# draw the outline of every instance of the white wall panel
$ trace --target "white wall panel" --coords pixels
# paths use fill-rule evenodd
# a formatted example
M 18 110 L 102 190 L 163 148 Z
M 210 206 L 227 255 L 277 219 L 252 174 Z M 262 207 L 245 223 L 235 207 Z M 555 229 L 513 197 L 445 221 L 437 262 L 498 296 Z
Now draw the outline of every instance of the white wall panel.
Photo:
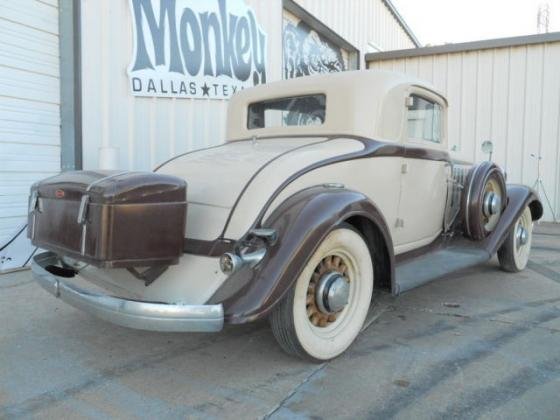
M 118 148 L 118 159 L 120 168 L 149 170 L 178 153 L 222 142 L 224 139 L 227 101 L 221 100 L 135 97 L 130 94 L 126 70 L 132 58 L 132 18 L 128 0 L 82 1 L 82 42 L 83 148 L 85 169 L 99 167 L 99 150 L 101 146 Z M 267 33 L 268 52 L 267 80 L 277 80 L 281 77 L 282 49 L 282 0 L 249 0 L 245 2 L 255 11 L 257 20 Z
M 473 161 L 479 161 L 486 158 L 479 148 L 484 140 L 492 140 L 494 144 L 494 160 L 506 169 L 509 182 L 532 185 L 537 177 L 537 161 L 531 154 L 542 156 L 542 178 L 556 214 L 560 219 L 560 76 L 560 42 L 538 44 L 416 57 L 406 57 L 368 63 L 370 68 L 404 72 L 427 80 L 445 93 L 449 101 L 449 132 L 450 146 L 458 149 L 451 153 L 458 158 Z M 545 202 L 545 220 L 552 220 L 552 213 Z
M 42 2 L 34 0 L 22 0 L 14 1 L 2 0 L 0 4 L 0 246 L 7 242 L 20 228 L 26 221 L 29 187 L 33 182 L 60 172 L 60 117 L 58 23 L 58 5 L 56 1 Z

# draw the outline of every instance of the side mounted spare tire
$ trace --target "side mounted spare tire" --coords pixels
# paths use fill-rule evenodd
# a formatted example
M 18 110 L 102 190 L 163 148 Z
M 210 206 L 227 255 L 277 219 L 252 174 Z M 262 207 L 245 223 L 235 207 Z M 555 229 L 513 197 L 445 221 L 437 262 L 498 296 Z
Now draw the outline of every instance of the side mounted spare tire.
M 502 170 L 495 164 L 491 162 L 485 161 L 473 167 L 470 172 L 466 188 L 463 194 L 463 214 L 466 236 L 474 240 L 481 240 L 488 236 L 495 228 L 507 203 L 507 197 L 505 180 Z

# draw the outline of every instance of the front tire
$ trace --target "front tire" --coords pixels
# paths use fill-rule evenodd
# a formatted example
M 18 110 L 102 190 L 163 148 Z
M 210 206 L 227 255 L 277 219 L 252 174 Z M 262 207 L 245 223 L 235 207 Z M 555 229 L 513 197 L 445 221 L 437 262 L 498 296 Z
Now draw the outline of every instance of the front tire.
M 523 270 L 526 266 L 528 262 L 531 247 L 533 223 L 530 208 L 526 207 L 522 214 L 510 230 L 506 239 L 498 251 L 498 259 L 502 270 L 509 272 L 518 272 Z
M 309 260 L 295 284 L 274 310 L 270 318 L 273 334 L 284 351 L 304 359 L 321 362 L 337 357 L 349 347 L 358 335 L 365 321 L 371 301 L 373 290 L 373 270 L 372 261 L 368 246 L 362 236 L 349 225 L 344 224 L 329 233 Z

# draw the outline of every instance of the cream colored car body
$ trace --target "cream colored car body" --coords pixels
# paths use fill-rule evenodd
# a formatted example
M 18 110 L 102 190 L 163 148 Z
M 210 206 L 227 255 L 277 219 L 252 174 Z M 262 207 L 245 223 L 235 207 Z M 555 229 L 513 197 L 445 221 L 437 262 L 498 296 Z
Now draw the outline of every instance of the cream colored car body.
M 234 95 L 229 104 L 226 144 L 178 156 L 162 165 L 156 172 L 183 177 L 188 183 L 188 212 L 185 235 L 188 240 L 213 241 L 220 237 L 237 240 L 246 233 L 269 198 L 292 175 L 314 163 L 345 154 L 361 151 L 365 146 L 357 138 L 369 138 L 386 142 L 442 151 L 448 150 L 445 120 L 441 143 L 408 140 L 407 135 L 406 100 L 412 93 L 433 99 L 443 107 L 445 117 L 447 102 L 434 89 L 403 75 L 374 71 L 356 71 L 272 83 L 242 91 Z M 363 193 L 376 205 L 385 218 L 393 240 L 395 255 L 431 243 L 442 231 L 450 167 L 445 161 L 386 156 L 353 160 L 321 167 L 303 174 L 285 187 L 267 209 L 267 216 L 289 196 L 308 187 L 329 183 L 343 184 L 345 188 Z M 104 270 L 89 268 L 82 270 L 79 276 L 123 295 L 145 300 L 191 304 L 204 304 L 227 278 L 219 269 L 218 258 L 185 254 L 178 265 L 172 266 L 153 284 L 147 287 L 123 269 Z M 322 125 L 249 129 L 247 111 L 250 103 L 307 94 L 326 94 L 326 119 Z

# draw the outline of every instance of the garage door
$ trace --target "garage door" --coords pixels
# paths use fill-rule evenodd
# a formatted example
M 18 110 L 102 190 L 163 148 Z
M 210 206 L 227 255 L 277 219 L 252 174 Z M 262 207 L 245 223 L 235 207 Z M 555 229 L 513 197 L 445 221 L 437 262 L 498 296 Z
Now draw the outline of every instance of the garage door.
M 58 0 L 0 0 L 0 250 L 5 249 L 8 242 L 12 241 L 25 224 L 28 191 L 31 183 L 60 171 L 60 120 L 58 14 Z M 8 258 L 4 252 L 0 261 L 0 270 L 10 268 L 19 256 L 15 255 Z M 26 253 L 20 244 L 18 253 Z

